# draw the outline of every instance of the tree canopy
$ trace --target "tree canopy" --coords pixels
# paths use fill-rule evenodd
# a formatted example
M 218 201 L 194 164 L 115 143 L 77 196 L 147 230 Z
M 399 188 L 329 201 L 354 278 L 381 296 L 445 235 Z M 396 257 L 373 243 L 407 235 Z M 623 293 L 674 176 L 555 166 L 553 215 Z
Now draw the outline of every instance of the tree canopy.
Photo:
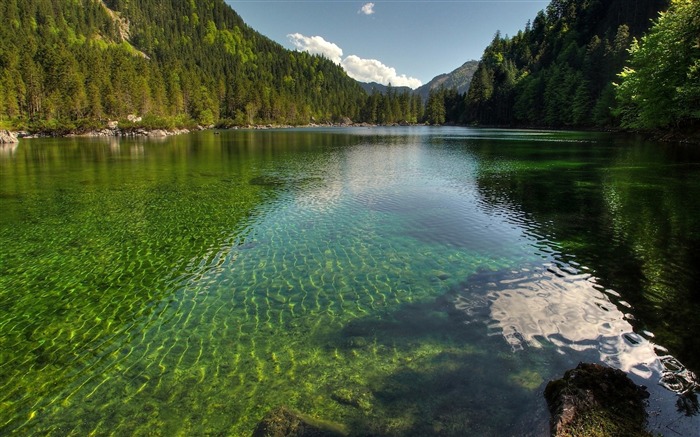
M 623 126 L 637 128 L 676 128 L 697 125 L 700 119 L 700 2 L 692 0 L 674 0 L 669 10 L 661 15 L 647 34 L 639 42 L 635 40 L 630 51 L 631 55 L 628 64 L 620 74 L 620 82 L 617 91 Z

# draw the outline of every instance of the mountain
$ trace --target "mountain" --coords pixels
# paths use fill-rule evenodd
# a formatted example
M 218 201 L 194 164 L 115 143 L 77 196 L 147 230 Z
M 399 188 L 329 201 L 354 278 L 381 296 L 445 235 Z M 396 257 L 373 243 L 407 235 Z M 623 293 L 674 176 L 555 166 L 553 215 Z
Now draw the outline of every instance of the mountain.
M 222 120 L 235 124 L 274 122 L 295 124 L 357 117 L 366 98 L 360 86 L 338 66 L 323 57 L 288 50 L 248 27 L 236 12 L 222 0 L 177 1 L 151 0 L 0 0 L 0 16 L 4 17 L 0 31 L 0 123 L 21 127 L 32 123 L 48 127 L 89 125 L 115 119 L 125 119 L 130 114 L 144 116 L 144 122 L 209 124 Z
M 463 114 L 463 122 L 490 125 L 516 125 L 558 127 L 614 126 L 620 123 L 612 109 L 616 106 L 614 84 L 628 57 L 631 43 L 649 29 L 653 18 L 668 7 L 669 0 L 552 0 L 545 10 L 540 12 L 532 22 L 528 22 L 524 30 L 511 37 L 502 37 L 498 31 L 481 58 L 467 96 L 467 109 Z
M 408 87 L 391 87 L 392 90 L 401 93 L 408 92 L 420 95 L 423 101 L 427 101 L 431 89 L 436 91 L 441 88 L 450 89 L 456 89 L 459 94 L 467 93 L 473 76 L 478 65 L 478 61 L 472 60 L 467 62 L 450 73 L 438 75 L 429 82 L 414 90 Z M 360 86 L 364 89 L 367 94 L 371 94 L 375 91 L 385 95 L 390 87 L 374 82 L 369 83 L 363 82 L 359 82 Z
M 468 90 L 473 76 L 478 66 L 479 62 L 475 60 L 469 60 L 461 66 L 450 73 L 438 75 L 426 84 L 416 89 L 415 92 L 421 96 L 424 101 L 427 101 L 429 94 L 431 90 L 437 90 L 441 88 L 452 89 L 456 89 L 459 94 L 466 93 Z

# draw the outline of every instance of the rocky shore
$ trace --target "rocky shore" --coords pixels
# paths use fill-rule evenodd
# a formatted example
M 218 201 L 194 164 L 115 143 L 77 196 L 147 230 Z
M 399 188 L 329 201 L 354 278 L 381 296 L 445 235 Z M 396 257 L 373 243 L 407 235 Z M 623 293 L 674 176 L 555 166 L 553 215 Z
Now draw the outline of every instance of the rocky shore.
M 113 128 L 108 128 L 86 132 L 84 133 L 71 133 L 65 136 L 68 137 L 164 137 L 189 133 L 191 131 L 185 128 L 181 129 L 158 129 L 132 128 L 122 129 L 117 127 Z
M 51 131 L 45 131 L 33 133 L 27 132 L 17 132 L 15 137 L 28 139 L 54 137 L 165 137 L 189 133 L 191 130 L 186 128 L 164 129 L 153 129 L 142 127 L 120 127 L 114 122 L 110 122 L 107 127 L 100 129 L 74 132 L 69 132 L 64 134 Z M 204 130 L 205 128 L 200 126 L 195 130 Z
M 111 121 L 103 128 L 84 131 L 70 131 L 66 132 L 54 130 L 39 131 L 37 132 L 0 130 L 0 144 L 16 143 L 21 139 L 28 139 L 58 137 L 102 137 L 106 138 L 113 137 L 138 137 L 161 138 L 215 128 L 215 126 L 198 126 L 192 129 L 184 128 L 165 129 L 161 128 L 150 128 L 135 126 L 122 127 L 115 121 Z M 379 125 L 364 123 L 354 123 L 348 120 L 338 123 L 313 123 L 301 126 L 269 124 L 238 126 L 226 126 L 217 128 L 223 130 L 230 130 L 247 129 L 254 130 L 331 127 L 378 127 Z M 411 126 L 408 124 L 392 124 L 383 126 Z
M 18 138 L 16 134 L 7 130 L 0 130 L 0 144 L 13 144 L 18 142 Z
M 215 126 L 197 126 L 193 128 L 161 127 L 148 122 L 144 122 L 143 118 L 132 114 L 123 121 L 109 121 L 102 127 L 81 127 L 56 125 L 48 127 L 35 127 L 27 131 L 18 131 L 0 130 L 0 143 L 16 143 L 21 139 L 47 138 L 55 137 L 145 137 L 160 138 L 188 133 L 194 130 L 206 130 Z

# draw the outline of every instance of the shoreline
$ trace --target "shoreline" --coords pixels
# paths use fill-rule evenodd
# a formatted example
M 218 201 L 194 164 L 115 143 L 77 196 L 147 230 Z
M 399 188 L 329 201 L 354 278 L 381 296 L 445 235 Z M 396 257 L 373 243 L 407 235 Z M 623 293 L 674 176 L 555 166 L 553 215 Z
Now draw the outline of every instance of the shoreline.
M 327 127 L 338 128 L 363 127 L 394 127 L 433 126 L 425 123 L 402 123 L 376 124 L 363 122 L 355 123 L 349 121 L 334 123 L 311 123 L 303 125 L 273 124 L 255 124 L 240 126 L 219 126 L 213 125 L 205 126 L 166 128 L 151 128 L 143 126 L 137 126 L 119 127 L 117 122 L 110 122 L 106 127 L 84 131 L 80 130 L 72 130 L 64 131 L 59 128 L 55 130 L 46 130 L 34 132 L 23 130 L 14 131 L 0 128 L 0 144 L 11 144 L 18 143 L 20 139 L 57 138 L 70 138 L 74 137 L 93 138 L 162 138 L 206 130 L 257 130 L 321 128 Z M 439 126 L 470 127 L 475 128 L 498 129 L 544 130 L 555 131 L 590 132 L 630 135 L 641 135 L 647 140 L 686 145 L 693 145 L 700 144 L 700 135 L 692 132 L 688 133 L 676 131 L 655 131 L 633 130 L 621 128 L 559 127 L 483 125 L 479 126 L 447 123 Z
M 111 122 L 108 126 L 100 129 L 85 130 L 71 130 L 65 131 L 59 128 L 55 130 L 46 130 L 34 132 L 23 130 L 0 130 L 0 143 L 17 143 L 21 139 L 58 138 L 133 138 L 140 137 L 161 138 L 207 130 L 254 130 L 314 128 L 333 127 L 341 128 L 354 127 L 397 127 L 420 126 L 424 124 L 395 123 L 382 125 L 367 123 L 312 123 L 304 125 L 270 124 L 259 124 L 239 126 L 223 126 L 219 127 L 215 125 L 177 128 L 151 128 L 140 126 L 119 127 L 116 123 Z

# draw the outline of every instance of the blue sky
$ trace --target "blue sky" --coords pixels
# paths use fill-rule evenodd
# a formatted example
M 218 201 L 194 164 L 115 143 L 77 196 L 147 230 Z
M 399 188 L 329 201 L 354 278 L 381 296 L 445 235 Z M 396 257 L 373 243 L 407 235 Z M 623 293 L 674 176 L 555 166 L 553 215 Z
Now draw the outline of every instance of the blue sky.
M 414 88 L 429 81 L 436 75 L 449 72 L 471 59 L 478 60 L 498 29 L 503 34 L 512 35 L 524 27 L 528 19 L 532 20 L 539 10 L 545 9 L 550 0 L 377 0 L 372 2 L 347 0 L 225 0 L 251 27 L 288 48 L 320 53 L 344 67 L 349 75 L 359 80 L 410 86 Z

